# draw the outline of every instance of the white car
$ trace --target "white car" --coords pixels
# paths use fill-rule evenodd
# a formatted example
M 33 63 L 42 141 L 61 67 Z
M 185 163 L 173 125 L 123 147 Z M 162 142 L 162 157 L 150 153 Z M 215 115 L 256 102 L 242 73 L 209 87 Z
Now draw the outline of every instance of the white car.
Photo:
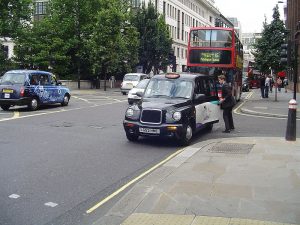
M 141 73 L 129 73 L 124 76 L 123 81 L 121 84 L 121 91 L 123 95 L 126 95 L 129 91 L 130 90 L 136 86 L 140 81 L 148 77 L 146 76 L 148 75 Z
M 137 92 L 144 92 L 144 91 L 148 84 L 150 79 L 143 79 L 145 80 L 141 80 L 136 86 L 136 87 L 133 88 L 129 91 L 128 96 L 128 102 L 129 104 L 133 104 L 136 101 L 140 100 L 142 98 L 136 95 Z

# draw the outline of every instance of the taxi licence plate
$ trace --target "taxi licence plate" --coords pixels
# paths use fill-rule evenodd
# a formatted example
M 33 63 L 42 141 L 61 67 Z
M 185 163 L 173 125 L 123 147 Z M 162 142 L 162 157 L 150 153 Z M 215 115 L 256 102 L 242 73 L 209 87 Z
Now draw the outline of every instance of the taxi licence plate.
M 160 134 L 160 129 L 146 128 L 144 128 L 140 127 L 139 130 L 139 132 L 143 133 L 154 134 Z

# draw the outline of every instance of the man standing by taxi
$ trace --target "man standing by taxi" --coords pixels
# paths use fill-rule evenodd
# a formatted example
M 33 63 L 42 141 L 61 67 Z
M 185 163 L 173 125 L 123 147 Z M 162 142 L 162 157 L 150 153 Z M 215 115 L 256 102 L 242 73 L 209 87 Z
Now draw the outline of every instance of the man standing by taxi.
M 224 129 L 223 133 L 230 133 L 230 130 L 234 130 L 234 126 L 232 114 L 232 110 L 234 105 L 235 105 L 235 101 L 232 95 L 231 89 L 229 85 L 225 82 L 225 76 L 223 75 L 219 75 L 218 78 L 219 82 L 222 87 L 222 97 L 220 101 L 221 110 L 222 108 L 223 110 L 223 118 L 225 125 L 225 131 Z

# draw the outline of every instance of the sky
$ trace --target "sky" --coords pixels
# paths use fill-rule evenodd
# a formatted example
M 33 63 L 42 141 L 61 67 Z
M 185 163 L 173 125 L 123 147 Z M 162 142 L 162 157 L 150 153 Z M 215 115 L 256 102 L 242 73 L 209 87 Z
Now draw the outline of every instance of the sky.
M 286 3 L 279 3 L 278 0 L 215 0 L 215 5 L 219 10 L 225 17 L 237 17 L 241 24 L 242 28 L 242 33 L 261 32 L 265 16 L 266 15 L 268 24 L 272 21 L 273 9 L 276 5 L 278 2 L 278 5 L 281 19 L 283 19 L 284 15 L 283 8 Z M 286 2 L 285 0 L 282 1 Z

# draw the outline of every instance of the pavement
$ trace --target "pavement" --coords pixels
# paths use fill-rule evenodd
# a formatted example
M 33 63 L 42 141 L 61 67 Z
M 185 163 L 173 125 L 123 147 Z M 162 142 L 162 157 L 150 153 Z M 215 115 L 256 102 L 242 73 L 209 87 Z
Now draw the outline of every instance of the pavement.
M 127 191 L 107 213 L 93 225 L 212 225 L 273 225 L 300 224 L 300 141 L 298 132 L 297 141 L 287 141 L 282 137 L 249 137 L 214 139 L 197 143 L 191 146 L 181 149 L 131 182 L 111 195 L 113 196 L 125 190 Z M 248 114 L 265 117 L 286 118 L 288 114 L 288 103 L 294 94 L 290 93 L 279 92 L 275 101 L 274 92 L 270 94 L 268 99 L 261 99 L 259 90 L 252 90 L 248 93 L 244 93 L 245 100 L 236 107 L 236 113 Z

